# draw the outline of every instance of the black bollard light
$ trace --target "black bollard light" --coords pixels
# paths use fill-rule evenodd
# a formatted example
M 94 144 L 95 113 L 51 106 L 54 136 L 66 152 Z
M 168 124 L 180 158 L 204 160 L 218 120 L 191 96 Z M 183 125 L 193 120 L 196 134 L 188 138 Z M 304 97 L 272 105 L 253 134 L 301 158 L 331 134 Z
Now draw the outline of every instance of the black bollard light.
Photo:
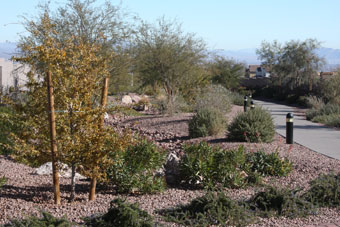
M 253 101 L 252 102 L 251 100 L 250 105 L 251 110 L 255 108 L 255 105 Z
M 286 142 L 287 144 L 291 144 L 295 143 L 293 141 L 293 123 L 294 115 L 292 113 L 288 113 L 286 116 Z
M 247 96 L 244 96 L 244 112 L 247 112 L 247 104 L 248 100 Z

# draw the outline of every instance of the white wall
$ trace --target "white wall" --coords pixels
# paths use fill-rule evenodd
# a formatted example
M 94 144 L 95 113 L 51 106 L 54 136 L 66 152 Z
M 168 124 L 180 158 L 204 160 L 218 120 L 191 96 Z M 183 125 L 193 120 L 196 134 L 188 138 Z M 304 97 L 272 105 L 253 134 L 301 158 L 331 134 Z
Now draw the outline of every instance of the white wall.
M 8 61 L 2 58 L 0 58 L 0 65 L 2 69 L 2 84 L 0 84 L 5 90 L 9 88 L 10 87 L 14 87 L 15 85 L 15 80 L 17 77 L 18 87 L 18 88 L 23 89 L 23 87 L 26 82 L 26 74 L 28 71 L 28 67 L 25 67 L 21 64 L 11 62 L 13 61 Z

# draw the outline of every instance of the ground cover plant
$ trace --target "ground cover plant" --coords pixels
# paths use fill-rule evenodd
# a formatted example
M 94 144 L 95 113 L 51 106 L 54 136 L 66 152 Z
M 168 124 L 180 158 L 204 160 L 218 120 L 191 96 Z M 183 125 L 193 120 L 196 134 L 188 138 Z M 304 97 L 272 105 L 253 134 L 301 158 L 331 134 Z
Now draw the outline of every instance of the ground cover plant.
M 311 214 L 315 214 L 316 210 L 316 206 L 312 203 L 306 200 L 301 196 L 297 193 L 301 190 L 293 190 L 281 188 L 270 187 L 262 191 L 258 192 L 251 198 L 247 202 L 250 208 L 251 209 L 257 212 L 257 214 L 264 217 L 277 216 L 283 216 L 291 218 L 297 217 L 301 217 L 306 216 Z
M 228 127 L 229 134 L 227 135 L 229 140 L 241 142 L 263 142 L 267 143 L 272 141 L 274 137 L 275 133 L 275 129 L 274 125 L 273 120 L 269 112 L 264 109 L 260 107 L 256 107 L 255 109 L 245 112 L 241 113 L 235 117 Z
M 115 186 L 118 192 L 127 193 L 152 193 L 164 190 L 166 186 L 164 178 L 161 176 L 156 176 L 155 172 L 161 168 L 165 161 L 166 151 L 160 149 L 154 144 L 146 139 L 139 138 L 125 149 L 114 151 L 109 154 L 109 158 L 111 161 L 106 171 L 106 181 Z
M 217 193 L 209 192 L 205 195 L 197 198 L 193 200 L 188 204 L 179 206 L 175 208 L 162 210 L 158 212 L 165 217 L 165 220 L 178 223 L 182 225 L 189 226 L 208 226 L 212 225 L 223 226 L 245 226 L 250 223 L 253 222 L 254 218 L 252 214 L 241 204 L 241 205 L 227 196 L 223 193 Z
M 323 174 L 318 177 L 310 182 L 310 187 L 306 193 L 304 195 L 305 199 L 319 206 L 321 206 L 326 207 L 324 206 L 333 207 L 340 207 L 340 173 L 336 174 L 332 173 L 330 174 Z
M 121 199 L 116 199 L 110 202 L 110 207 L 106 214 L 101 215 L 94 218 L 86 218 L 85 221 L 86 226 L 97 227 L 149 227 L 156 226 L 153 221 L 153 217 L 145 211 L 139 208 L 138 204 L 133 204 L 127 203 Z
M 189 122 L 189 136 L 192 138 L 201 137 L 212 136 L 217 135 L 221 133 L 225 130 L 226 124 L 225 116 L 218 110 L 217 109 L 213 109 L 203 108 L 204 109 L 199 109 L 193 117 Z
M 75 225 L 68 221 L 65 217 L 61 218 L 57 218 L 55 217 L 51 214 L 47 212 L 41 212 L 42 216 L 41 218 L 34 216 L 27 217 L 26 219 L 21 219 L 11 220 L 11 222 L 7 224 L 3 225 L 3 227 L 53 227 L 70 227 Z

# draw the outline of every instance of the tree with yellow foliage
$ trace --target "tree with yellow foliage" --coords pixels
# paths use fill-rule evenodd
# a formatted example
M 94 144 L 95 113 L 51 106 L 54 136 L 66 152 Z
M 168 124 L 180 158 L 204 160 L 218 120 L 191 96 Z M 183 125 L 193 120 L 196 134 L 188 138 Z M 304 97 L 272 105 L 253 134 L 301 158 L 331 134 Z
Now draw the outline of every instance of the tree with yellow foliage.
M 28 75 L 27 92 L 27 102 L 14 104 L 18 114 L 17 119 L 25 124 L 22 131 L 16 135 L 12 135 L 15 142 L 13 147 L 17 158 L 35 165 L 51 160 L 51 155 L 49 151 L 50 141 L 49 135 L 48 100 L 46 89 L 48 81 L 46 75 L 51 74 L 51 85 L 54 89 L 56 137 L 57 152 L 54 156 L 56 164 L 65 163 L 72 167 L 74 177 L 75 169 L 81 166 L 84 174 L 91 177 L 90 200 L 94 200 L 96 180 L 100 173 L 98 165 L 104 160 L 107 153 L 119 145 L 119 139 L 117 135 L 111 128 L 103 126 L 107 90 L 101 88 L 103 83 L 107 85 L 109 75 L 106 58 L 100 54 L 101 46 L 99 42 L 87 42 L 76 36 L 71 37 L 60 42 L 58 38 L 58 33 L 47 12 L 46 12 L 37 23 L 31 22 L 30 31 L 32 39 L 28 39 L 19 46 L 22 52 L 21 56 L 13 59 L 19 62 L 29 65 L 31 69 Z M 60 203 L 60 195 L 55 191 L 55 204 Z M 73 179 L 71 198 L 74 199 L 74 181 Z M 54 181 L 54 189 L 59 188 L 58 181 Z

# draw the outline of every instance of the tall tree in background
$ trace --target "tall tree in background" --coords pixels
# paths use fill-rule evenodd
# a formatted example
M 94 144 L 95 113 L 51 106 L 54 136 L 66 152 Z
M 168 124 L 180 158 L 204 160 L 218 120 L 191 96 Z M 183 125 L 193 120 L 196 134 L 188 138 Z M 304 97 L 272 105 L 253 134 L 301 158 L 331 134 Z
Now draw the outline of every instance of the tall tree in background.
M 237 90 L 239 87 L 240 80 L 244 77 L 245 73 L 245 65 L 241 63 L 237 63 L 236 61 L 227 59 L 223 57 L 219 56 L 215 56 L 213 61 L 210 64 L 210 71 L 212 75 L 212 82 L 220 84 L 226 88 L 232 90 Z
M 300 95 L 304 95 L 312 90 L 313 81 L 317 75 L 317 71 L 320 69 L 324 62 L 322 58 L 318 57 L 315 51 L 320 47 L 320 43 L 314 39 L 308 39 L 304 41 L 291 41 L 282 46 L 275 41 L 271 44 L 263 41 L 261 48 L 257 50 L 257 54 L 262 61 L 264 65 L 269 66 L 271 70 L 272 80 L 278 85 L 284 89 L 286 93 L 294 92 Z
M 173 113 L 175 100 L 178 95 L 180 90 L 183 86 L 187 86 L 189 81 L 201 74 L 197 73 L 205 56 L 205 45 L 203 41 L 197 38 L 192 34 L 185 34 L 178 23 L 171 21 L 166 21 L 163 17 L 157 21 L 157 25 L 153 26 L 143 22 L 139 28 L 136 35 L 134 52 L 136 59 L 136 69 L 138 72 L 143 85 L 152 85 L 159 84 L 164 90 L 167 96 L 167 105 L 169 113 Z

